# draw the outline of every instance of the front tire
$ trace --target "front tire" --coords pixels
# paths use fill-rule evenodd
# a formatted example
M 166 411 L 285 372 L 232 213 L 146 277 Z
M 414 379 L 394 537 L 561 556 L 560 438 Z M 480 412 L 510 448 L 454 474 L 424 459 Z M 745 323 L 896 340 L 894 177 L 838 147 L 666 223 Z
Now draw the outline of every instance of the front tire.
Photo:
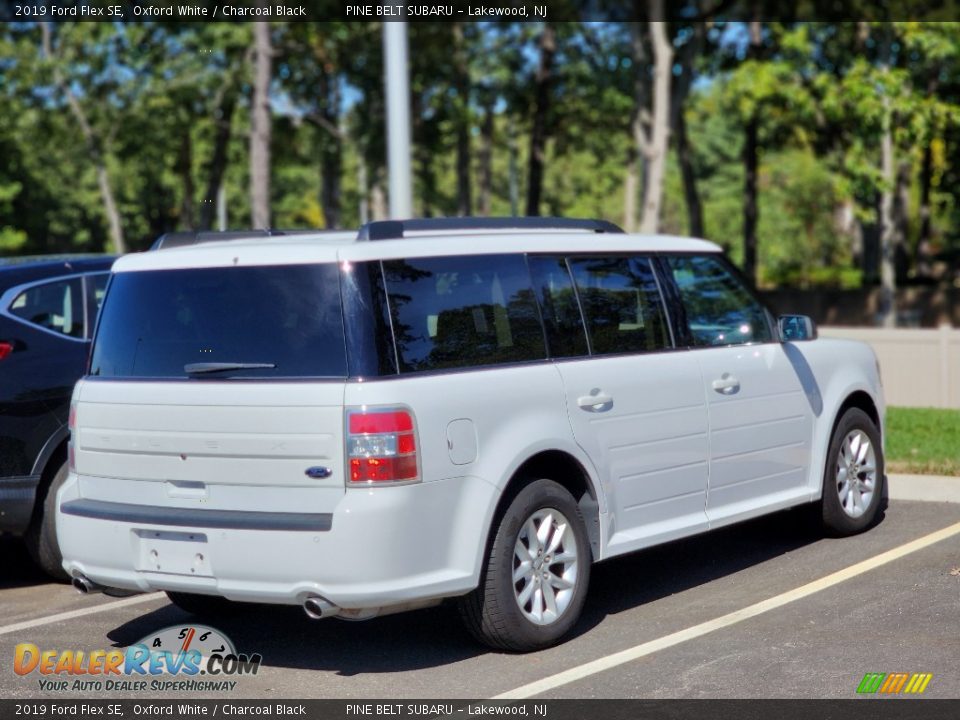
M 37 498 L 36 512 L 24 538 L 27 549 L 35 563 L 49 576 L 59 581 L 70 580 L 62 566 L 63 560 L 57 537 L 55 521 L 57 508 L 56 503 L 57 493 L 68 477 L 69 471 L 68 464 L 64 462 L 50 481 L 42 498 Z
M 848 536 L 864 531 L 874 523 L 881 507 L 885 481 L 883 452 L 879 430 L 869 416 L 858 408 L 850 408 L 842 416 L 836 425 L 827 456 L 821 505 L 823 526 L 833 536 Z
M 579 618 L 585 601 L 590 573 L 591 553 L 583 518 L 577 503 L 567 490 L 554 481 L 542 479 L 531 483 L 518 492 L 500 518 L 478 587 L 460 600 L 460 610 L 469 631 L 481 642 L 494 648 L 516 651 L 531 651 L 555 645 L 570 631 Z

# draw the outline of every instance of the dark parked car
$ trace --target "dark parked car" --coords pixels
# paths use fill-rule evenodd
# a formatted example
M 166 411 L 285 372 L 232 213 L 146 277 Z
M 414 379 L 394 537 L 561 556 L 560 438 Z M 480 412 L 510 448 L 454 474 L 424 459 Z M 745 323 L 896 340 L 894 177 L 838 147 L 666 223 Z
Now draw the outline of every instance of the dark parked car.
M 84 370 L 97 313 L 114 258 L 101 255 L 0 258 L 0 531 L 23 535 L 31 555 L 44 570 L 55 577 L 65 578 L 54 525 L 56 491 L 67 475 L 68 417 L 72 388 Z

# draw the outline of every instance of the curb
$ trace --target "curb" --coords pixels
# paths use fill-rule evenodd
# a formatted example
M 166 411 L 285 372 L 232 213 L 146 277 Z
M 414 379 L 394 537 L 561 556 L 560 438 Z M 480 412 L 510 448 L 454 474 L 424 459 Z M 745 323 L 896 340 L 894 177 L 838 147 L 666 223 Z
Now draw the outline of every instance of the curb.
M 888 474 L 887 479 L 889 496 L 889 500 L 960 503 L 960 478 L 939 476 L 896 474 Z

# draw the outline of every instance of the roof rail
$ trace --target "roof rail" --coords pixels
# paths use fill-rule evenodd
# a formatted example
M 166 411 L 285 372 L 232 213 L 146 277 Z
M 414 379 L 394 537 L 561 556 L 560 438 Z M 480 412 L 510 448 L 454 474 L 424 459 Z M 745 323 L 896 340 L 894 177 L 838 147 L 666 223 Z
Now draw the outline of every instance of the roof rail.
M 556 217 L 441 217 L 418 219 L 373 221 L 363 225 L 357 235 L 357 241 L 371 241 L 401 239 L 408 233 L 444 233 L 497 231 L 512 230 L 530 231 L 539 230 L 554 230 L 577 231 L 600 233 L 624 233 L 623 229 L 611 222 L 597 219 L 560 218 Z
M 218 231 L 171 232 L 160 236 L 151 246 L 150 250 L 162 250 L 204 243 L 243 239 L 310 234 L 312 235 L 337 232 L 338 231 L 310 230 L 295 230 L 259 229 L 257 230 Z

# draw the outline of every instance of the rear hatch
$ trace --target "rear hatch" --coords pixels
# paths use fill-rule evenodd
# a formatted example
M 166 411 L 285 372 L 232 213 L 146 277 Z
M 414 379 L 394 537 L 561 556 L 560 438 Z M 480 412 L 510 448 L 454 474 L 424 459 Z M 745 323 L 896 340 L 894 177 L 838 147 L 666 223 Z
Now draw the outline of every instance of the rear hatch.
M 343 397 L 347 370 L 337 264 L 317 264 L 150 269 L 115 273 L 104 301 L 88 374 L 76 392 L 74 453 L 81 497 L 85 499 L 173 508 L 298 513 L 330 513 L 344 493 Z

